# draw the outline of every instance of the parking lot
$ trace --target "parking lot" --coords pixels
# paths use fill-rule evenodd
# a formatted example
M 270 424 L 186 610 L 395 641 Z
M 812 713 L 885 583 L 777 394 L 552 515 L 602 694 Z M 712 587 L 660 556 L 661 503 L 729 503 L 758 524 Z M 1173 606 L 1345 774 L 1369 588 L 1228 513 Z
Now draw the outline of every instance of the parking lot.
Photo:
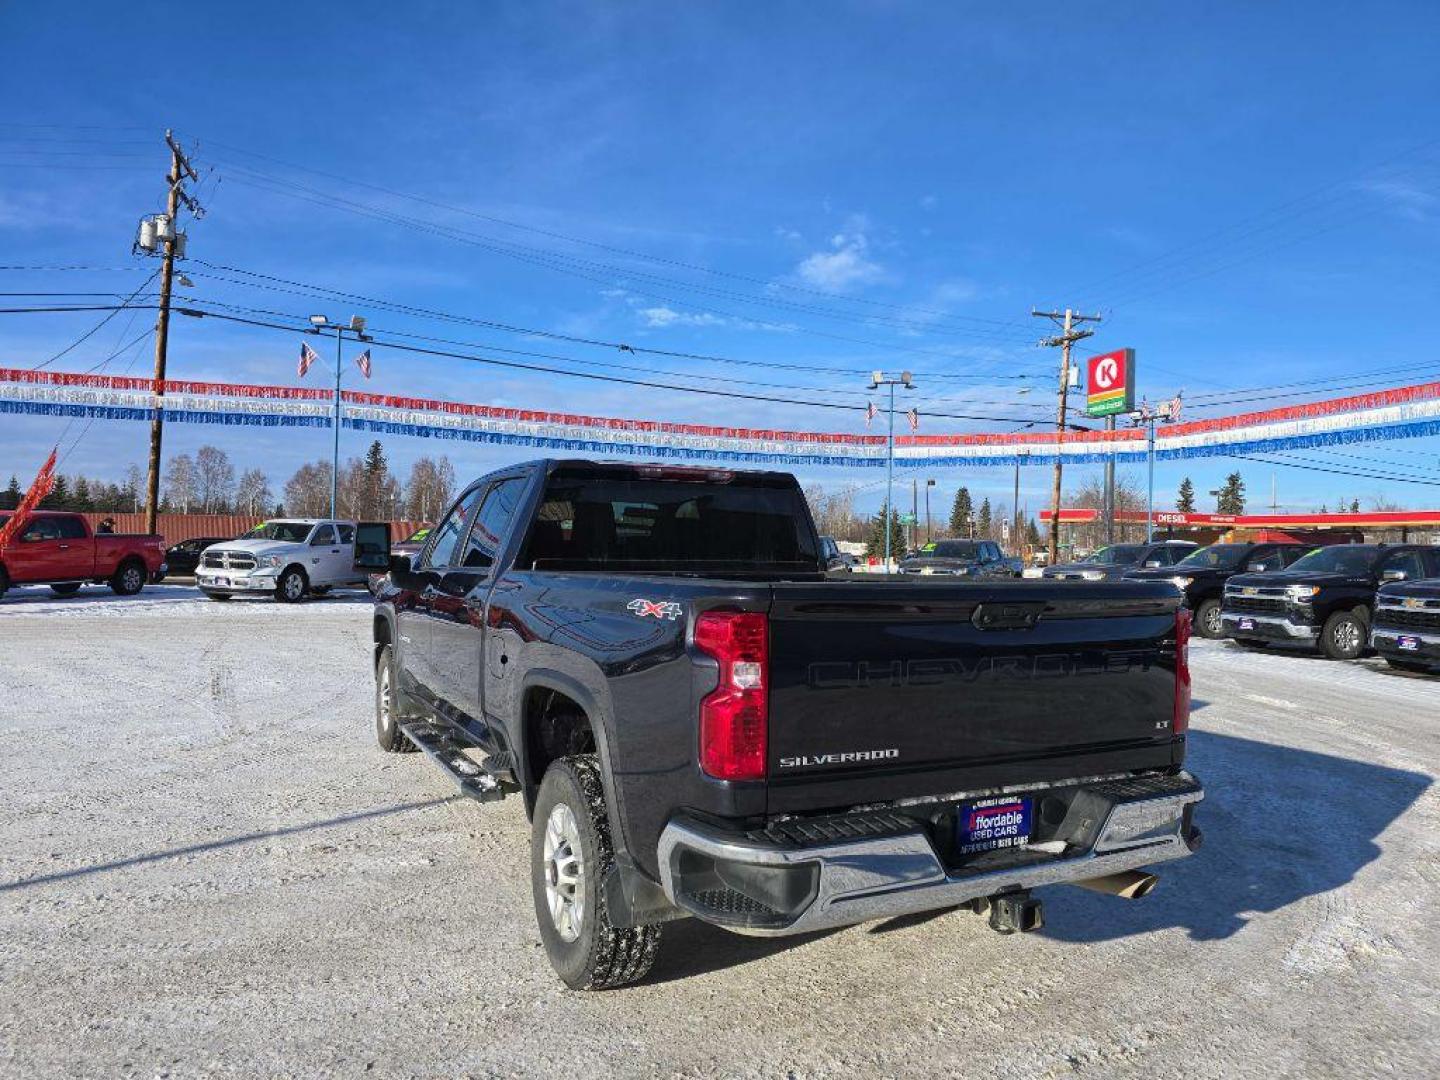
M 669 925 L 655 972 L 639 987 L 603 994 L 573 994 L 556 980 L 539 945 L 528 879 L 528 830 L 519 800 L 483 806 L 453 797 L 451 783 L 419 757 L 380 754 L 372 737 L 368 599 L 357 593 L 292 606 L 246 600 L 214 605 L 184 586 L 161 585 L 125 601 L 95 588 L 67 600 L 24 589 L 0 603 L 0 1071 L 4 1076 L 408 1075 L 1055 1076 L 1433 1076 L 1440 1056 L 1440 808 L 1440 681 L 1395 673 L 1374 659 L 1345 665 L 1197 640 L 1190 765 L 1208 787 L 1198 818 L 1207 838 L 1198 856 L 1163 868 L 1156 893 L 1134 902 L 1068 888 L 1047 890 L 1046 929 L 1003 939 L 970 913 L 951 912 L 780 940 L 743 939 L 692 921 Z

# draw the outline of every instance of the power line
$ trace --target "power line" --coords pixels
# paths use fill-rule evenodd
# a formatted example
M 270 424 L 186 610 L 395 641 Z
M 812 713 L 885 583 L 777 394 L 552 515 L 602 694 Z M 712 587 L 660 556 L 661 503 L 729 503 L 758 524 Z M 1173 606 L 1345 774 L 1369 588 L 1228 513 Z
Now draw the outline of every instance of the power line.
M 852 376 L 865 373 L 859 364 L 852 368 L 840 368 L 817 365 L 798 365 L 775 361 L 750 360 L 720 355 L 661 349 L 522 326 L 490 319 L 447 312 L 365 295 L 193 258 L 191 264 L 223 272 L 240 274 L 268 284 L 259 284 L 196 271 L 195 276 L 270 291 L 323 299 L 331 298 L 360 303 L 418 317 L 481 326 L 509 333 L 617 350 L 624 352 L 698 361 Z M 967 375 L 941 372 L 916 372 L 929 378 L 972 379 L 1000 378 L 1013 379 L 1029 379 L 1023 375 L 1000 376 Z
M 153 273 L 119 305 L 109 309 L 103 308 L 97 309 L 109 311 L 104 318 L 74 341 L 46 360 L 36 365 L 31 370 L 40 370 L 66 355 L 92 336 L 113 319 L 118 312 L 127 309 L 132 301 L 158 276 L 159 270 Z
M 787 404 L 852 412 L 857 408 L 853 405 L 721 390 L 582 372 L 445 350 L 433 349 L 390 341 L 383 341 L 376 337 L 373 346 L 418 355 L 458 359 L 485 365 L 638 387 L 777 404 Z M 196 317 L 210 318 L 293 333 L 299 332 L 296 327 L 238 316 L 221 314 L 187 306 L 175 308 L 180 313 Z M 950 413 L 927 413 L 933 418 L 1011 423 L 1028 423 L 1024 417 Z

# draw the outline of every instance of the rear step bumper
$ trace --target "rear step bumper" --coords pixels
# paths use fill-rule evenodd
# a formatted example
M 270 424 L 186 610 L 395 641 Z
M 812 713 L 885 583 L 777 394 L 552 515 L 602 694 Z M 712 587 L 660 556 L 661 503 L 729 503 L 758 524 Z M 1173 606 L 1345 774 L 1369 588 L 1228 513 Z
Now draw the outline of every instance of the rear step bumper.
M 1016 849 L 1010 865 L 948 870 L 921 823 L 905 831 L 812 844 L 780 843 L 762 835 L 725 832 L 691 819 L 676 818 L 662 832 L 658 852 L 663 888 L 673 904 L 704 920 L 748 935 L 781 936 L 947 907 L 998 894 L 1090 879 L 1188 856 L 1200 846 L 1200 832 L 1191 825 L 1192 807 L 1205 797 L 1201 783 L 1187 772 L 1174 776 L 1077 786 L 1072 839 L 1063 853 L 1051 855 L 1023 848 Z

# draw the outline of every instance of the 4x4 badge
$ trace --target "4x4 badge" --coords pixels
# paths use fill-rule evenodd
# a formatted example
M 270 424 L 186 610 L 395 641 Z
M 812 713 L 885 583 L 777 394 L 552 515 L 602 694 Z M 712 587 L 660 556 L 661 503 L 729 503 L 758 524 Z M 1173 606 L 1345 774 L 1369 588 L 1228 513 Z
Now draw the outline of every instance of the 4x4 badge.
M 631 601 L 626 605 L 628 610 L 641 617 L 652 616 L 673 621 L 683 614 L 683 608 L 679 603 L 672 601 L 665 601 L 655 602 L 644 599 L 638 598 Z

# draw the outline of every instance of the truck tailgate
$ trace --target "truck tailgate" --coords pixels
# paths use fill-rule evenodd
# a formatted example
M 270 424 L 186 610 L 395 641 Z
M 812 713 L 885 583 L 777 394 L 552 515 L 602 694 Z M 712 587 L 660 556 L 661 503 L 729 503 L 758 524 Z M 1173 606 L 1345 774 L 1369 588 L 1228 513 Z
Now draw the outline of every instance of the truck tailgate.
M 1057 584 L 1053 582 L 975 583 L 830 582 L 774 585 L 770 615 L 769 812 L 796 813 L 897 799 L 1169 766 L 1173 760 L 1174 632 L 1178 596 L 1168 583 Z

